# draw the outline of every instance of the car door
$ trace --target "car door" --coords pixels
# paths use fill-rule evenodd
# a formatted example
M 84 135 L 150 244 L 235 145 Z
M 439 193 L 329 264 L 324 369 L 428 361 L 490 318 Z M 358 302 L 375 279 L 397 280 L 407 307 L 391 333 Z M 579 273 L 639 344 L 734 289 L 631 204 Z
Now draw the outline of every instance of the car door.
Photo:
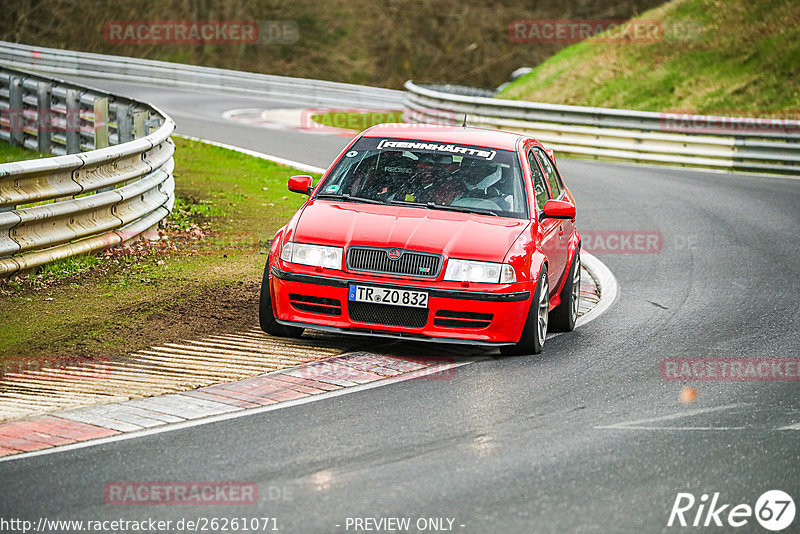
M 558 200 L 563 200 L 570 201 L 562 180 L 555 163 L 547 152 L 539 147 L 534 147 L 534 152 L 542 165 L 547 183 L 550 189 L 550 196 Z M 558 233 L 561 249 L 560 254 L 563 254 L 565 271 L 569 267 L 568 263 L 569 257 L 569 240 L 575 227 L 575 221 L 571 219 L 558 219 Z
M 551 198 L 542 168 L 532 150 L 528 148 L 526 152 L 534 189 L 537 212 L 536 216 L 540 218 L 539 224 L 532 228 L 538 228 L 539 234 L 536 239 L 539 243 L 542 251 L 548 259 L 548 282 L 551 294 L 555 291 L 558 282 L 563 275 L 563 261 L 559 259 L 562 254 L 562 247 L 560 238 L 558 234 L 560 221 L 555 219 L 547 219 L 541 220 L 541 215 L 545 202 Z
M 561 192 L 560 199 L 566 201 L 573 202 L 573 200 L 565 189 L 564 181 L 560 174 L 555 158 L 551 150 L 545 150 L 545 156 L 551 164 L 553 171 L 552 177 L 555 182 L 557 182 Z M 562 220 L 562 226 L 563 232 L 562 237 L 567 254 L 569 253 L 569 246 L 570 240 L 576 229 L 576 224 L 575 219 Z M 569 262 L 565 267 L 565 268 L 569 267 Z M 567 262 L 570 259 L 567 255 Z

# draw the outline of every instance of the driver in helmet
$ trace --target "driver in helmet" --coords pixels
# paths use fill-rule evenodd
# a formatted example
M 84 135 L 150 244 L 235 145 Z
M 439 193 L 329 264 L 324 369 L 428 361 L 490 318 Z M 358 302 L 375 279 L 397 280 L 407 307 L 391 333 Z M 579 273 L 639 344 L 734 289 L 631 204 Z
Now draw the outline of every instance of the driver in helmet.
M 512 205 L 511 197 L 507 191 L 508 179 L 504 176 L 502 166 L 473 158 L 464 158 L 458 171 L 453 177 L 453 181 L 461 185 L 461 191 L 451 202 L 463 198 L 484 199 L 491 200 L 497 204 L 499 208 L 506 210 L 511 209 Z
M 459 167 L 451 155 L 428 153 L 418 153 L 417 169 L 410 183 L 411 194 L 406 199 L 422 203 L 432 202 L 438 204 L 447 204 L 449 199 L 456 194 L 450 178 Z

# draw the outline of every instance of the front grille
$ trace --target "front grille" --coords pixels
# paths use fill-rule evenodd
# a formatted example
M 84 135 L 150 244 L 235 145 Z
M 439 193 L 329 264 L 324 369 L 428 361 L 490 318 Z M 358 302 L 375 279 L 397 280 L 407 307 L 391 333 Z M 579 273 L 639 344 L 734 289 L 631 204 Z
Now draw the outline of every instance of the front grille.
M 347 253 L 347 266 L 348 270 L 391 274 L 395 274 L 429 278 L 434 278 L 438 276 L 442 261 L 442 257 L 436 254 L 406 251 L 401 249 L 358 247 L 349 247 Z M 398 258 L 392 259 L 389 255 L 390 251 L 400 254 Z
M 340 300 L 323 297 L 290 293 L 289 296 L 290 303 L 296 310 L 314 313 L 337 316 L 341 315 L 341 305 Z
M 428 314 L 428 308 L 417 308 L 365 302 L 348 302 L 348 312 L 351 320 L 358 322 L 391 326 L 412 327 L 422 328 L 427 324 Z
M 493 318 L 493 314 L 489 313 L 469 312 L 442 310 L 437 312 L 434 318 L 434 325 L 441 327 L 466 328 L 475 329 L 484 328 L 489 326 Z

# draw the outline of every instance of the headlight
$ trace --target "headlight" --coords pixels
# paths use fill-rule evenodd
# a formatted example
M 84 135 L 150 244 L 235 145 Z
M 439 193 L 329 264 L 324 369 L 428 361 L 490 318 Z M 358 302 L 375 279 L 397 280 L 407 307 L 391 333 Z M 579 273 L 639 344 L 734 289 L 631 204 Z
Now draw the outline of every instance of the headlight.
M 318 266 L 333 269 L 341 270 L 343 249 L 339 247 L 335 247 L 296 243 L 289 243 L 284 245 L 281 254 L 281 259 L 287 262 L 313 266 Z
M 505 264 L 464 260 L 450 259 L 446 270 L 444 279 L 447 281 L 462 281 L 492 283 L 512 283 L 516 281 L 516 277 L 514 269 L 511 265 Z

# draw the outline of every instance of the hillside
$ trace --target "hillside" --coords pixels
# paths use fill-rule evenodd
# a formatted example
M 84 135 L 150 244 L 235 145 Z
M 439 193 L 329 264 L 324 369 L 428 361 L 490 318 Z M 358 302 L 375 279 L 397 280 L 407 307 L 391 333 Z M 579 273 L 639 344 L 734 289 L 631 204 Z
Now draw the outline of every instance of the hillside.
M 510 73 L 520 66 L 539 64 L 567 43 L 520 43 L 509 39 L 509 24 L 519 19 L 626 19 L 659 4 L 664 0 L 519 0 L 514 2 L 493 0 L 284 0 L 162 0 L 156 3 L 149 0 L 94 0 L 90 2 L 39 0 L 3 0 L 0 21 L 0 39 L 12 42 L 170 61 L 280 75 L 303 77 L 398 88 L 408 79 L 424 82 L 445 82 L 492 88 L 506 81 Z M 215 44 L 136 43 L 114 41 L 105 30 L 109 23 L 131 24 L 152 23 L 162 21 L 254 21 L 277 30 L 277 35 L 265 34 L 268 42 Z M 292 30 L 287 36 L 279 33 L 285 24 Z
M 631 40 L 582 42 L 562 50 L 504 89 L 499 97 L 542 102 L 657 111 L 676 110 L 757 115 L 761 112 L 785 110 L 787 118 L 799 118 L 800 110 L 800 3 L 795 0 L 676 0 L 642 14 L 639 19 L 660 21 L 664 37 L 651 42 Z

